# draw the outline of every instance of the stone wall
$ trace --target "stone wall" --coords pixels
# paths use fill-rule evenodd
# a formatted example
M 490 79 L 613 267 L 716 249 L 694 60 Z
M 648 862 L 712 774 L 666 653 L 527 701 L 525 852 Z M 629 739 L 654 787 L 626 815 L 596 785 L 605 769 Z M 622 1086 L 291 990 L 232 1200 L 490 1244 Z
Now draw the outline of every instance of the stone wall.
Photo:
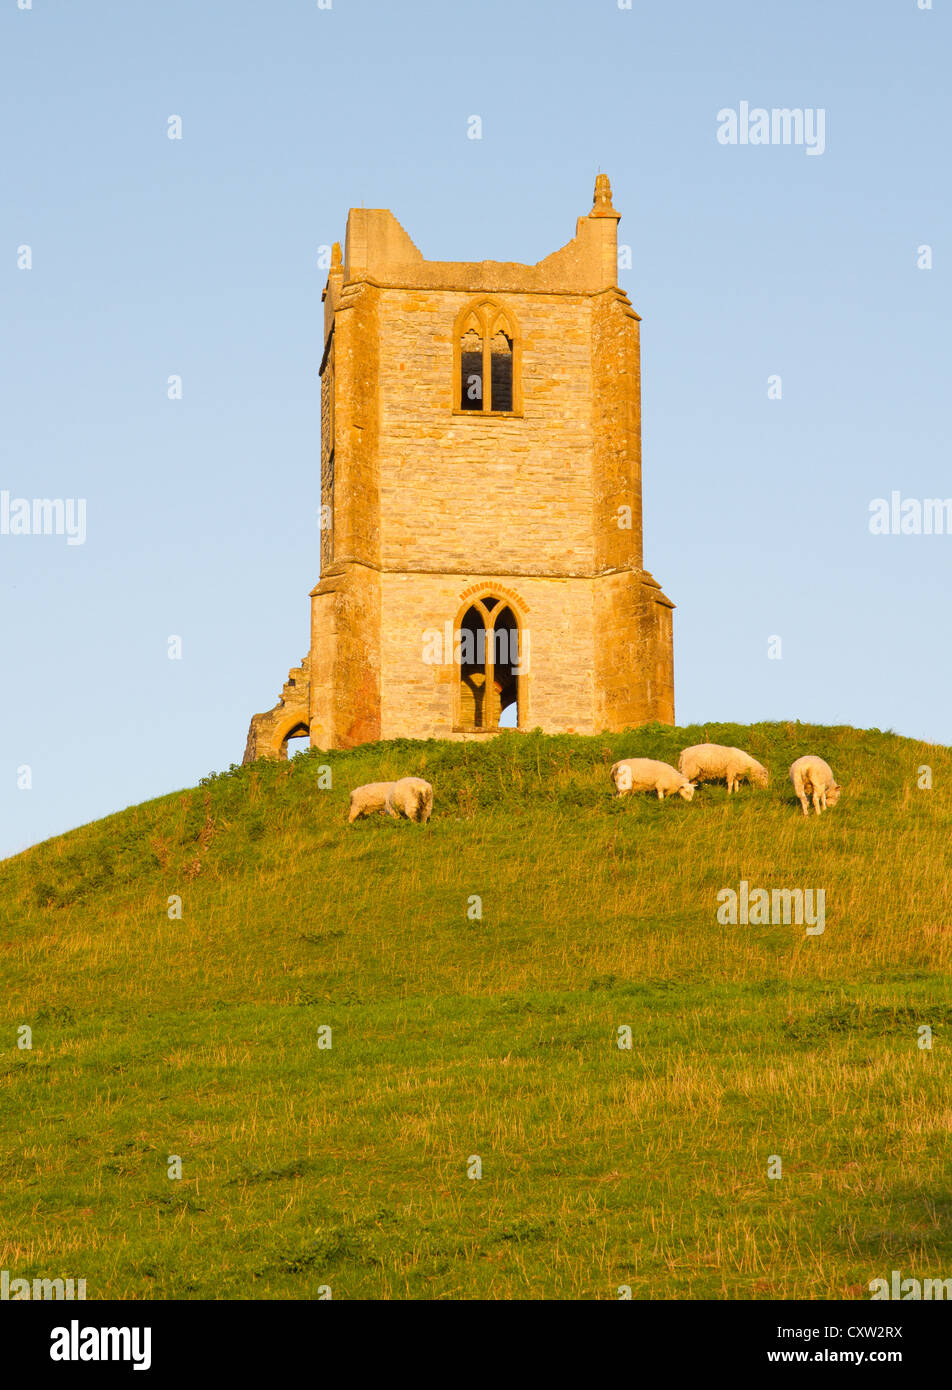
M 309 702 L 310 688 L 309 659 L 305 656 L 299 668 L 292 668 L 276 704 L 272 710 L 254 715 L 251 721 L 242 763 L 248 763 L 260 758 L 287 758 L 287 738 L 309 732 Z
M 463 292 L 382 291 L 380 365 L 381 411 L 380 442 L 381 556 L 384 567 L 470 572 L 591 574 L 593 555 L 591 306 L 588 297 L 557 295 L 497 295 L 492 297 L 509 311 L 521 334 L 523 417 L 498 417 L 454 409 L 458 384 L 455 376 L 452 332 L 459 309 L 475 297 Z
M 520 727 L 557 731 L 594 732 L 593 676 L 594 644 L 591 579 L 533 578 L 518 576 L 386 574 L 382 579 L 381 626 L 381 674 L 382 704 L 381 737 L 448 737 L 461 732 L 457 706 L 458 670 L 454 662 L 435 665 L 425 660 L 425 631 L 431 628 L 445 637 L 447 622 L 453 634 L 458 617 L 475 594 L 492 594 L 509 604 L 521 625 L 520 645 L 527 671 L 520 684 Z M 443 643 L 444 655 L 453 657 L 453 636 Z

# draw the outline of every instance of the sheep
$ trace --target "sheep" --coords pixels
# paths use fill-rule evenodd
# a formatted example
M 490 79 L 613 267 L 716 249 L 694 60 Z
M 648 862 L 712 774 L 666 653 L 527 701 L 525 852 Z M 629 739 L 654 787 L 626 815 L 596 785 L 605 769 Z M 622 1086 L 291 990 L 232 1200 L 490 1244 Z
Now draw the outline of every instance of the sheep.
M 729 796 L 737 789 L 741 780 L 747 777 L 754 784 L 763 788 L 767 788 L 769 777 L 768 770 L 745 751 L 737 748 L 708 743 L 687 748 L 680 754 L 678 766 L 684 776 L 697 781 L 709 781 L 726 780 Z
M 407 777 L 392 783 L 386 800 L 385 809 L 388 814 L 395 816 L 399 815 L 419 823 L 427 823 L 432 812 L 433 798 L 433 787 L 426 781 L 417 777 Z
M 395 784 L 391 782 L 377 782 L 358 787 L 351 792 L 349 801 L 348 824 L 363 816 L 386 810 L 388 797 Z
M 433 790 L 431 785 L 419 778 L 410 777 L 391 782 L 371 783 L 354 789 L 349 796 L 348 824 L 361 817 L 377 812 L 383 812 L 396 818 L 403 817 L 420 822 L 428 822 L 432 810 Z
M 695 785 L 669 764 L 656 760 L 644 758 L 630 758 L 618 761 L 612 766 L 610 774 L 619 796 L 636 791 L 656 791 L 659 800 L 663 800 L 666 793 L 670 795 L 677 793 L 689 802 L 694 796 Z
M 811 797 L 816 815 L 826 808 L 835 806 L 839 798 L 842 788 L 835 780 L 832 770 L 826 762 L 816 755 L 805 755 L 794 761 L 790 768 L 790 777 L 805 816 L 809 815 L 808 798 Z

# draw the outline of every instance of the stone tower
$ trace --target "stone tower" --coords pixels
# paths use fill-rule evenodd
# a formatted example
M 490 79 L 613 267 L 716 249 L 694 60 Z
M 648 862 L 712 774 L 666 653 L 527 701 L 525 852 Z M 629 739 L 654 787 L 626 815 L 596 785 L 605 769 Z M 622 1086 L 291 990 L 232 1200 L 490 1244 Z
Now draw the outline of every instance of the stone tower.
M 399 737 L 480 738 L 503 726 L 592 733 L 653 721 L 674 722 L 672 605 L 643 565 L 639 316 L 617 284 L 617 221 L 608 176 L 598 175 L 592 212 L 578 219 L 575 238 L 537 264 L 427 261 L 388 209 L 351 209 L 343 256 L 336 244 L 324 294 L 324 349 L 322 363 L 321 578 L 311 593 L 310 654 L 290 673 L 276 708 L 251 720 L 245 759 L 286 755 L 286 739 L 308 734 L 312 746 L 328 749 Z

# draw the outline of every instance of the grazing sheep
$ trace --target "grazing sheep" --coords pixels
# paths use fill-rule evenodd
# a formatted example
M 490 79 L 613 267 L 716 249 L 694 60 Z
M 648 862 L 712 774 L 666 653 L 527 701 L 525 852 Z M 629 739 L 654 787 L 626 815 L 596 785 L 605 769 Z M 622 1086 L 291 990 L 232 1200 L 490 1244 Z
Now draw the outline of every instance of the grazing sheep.
M 353 790 L 350 795 L 348 818 L 348 822 L 352 823 L 362 816 L 386 810 L 388 797 L 395 784 L 391 782 L 379 782 L 364 785 Z
M 396 818 L 400 816 L 423 823 L 429 820 L 433 802 L 433 788 L 429 783 L 419 778 L 409 777 L 393 782 L 383 782 L 368 784 L 354 789 L 350 795 L 348 822 L 353 823 L 357 818 L 377 812 L 384 812 Z
M 659 800 L 663 800 L 666 793 L 670 795 L 677 793 L 689 802 L 694 796 L 694 784 L 669 764 L 657 760 L 642 758 L 621 759 L 612 766 L 610 774 L 619 796 L 636 791 L 656 791 Z
M 790 777 L 805 816 L 809 814 L 808 798 L 812 798 L 814 809 L 817 814 L 828 807 L 832 808 L 838 801 L 842 788 L 835 780 L 830 766 L 822 759 L 815 755 L 804 755 L 796 760 L 790 767 Z
M 769 780 L 768 770 L 745 751 L 737 748 L 708 743 L 687 748 L 680 754 L 678 766 L 683 775 L 693 780 L 702 782 L 726 780 L 729 795 L 738 789 L 740 781 L 746 778 L 759 787 L 766 788 Z
M 427 781 L 416 777 L 406 777 L 391 784 L 385 807 L 388 813 L 395 816 L 401 816 L 420 823 L 426 823 L 430 818 L 433 802 L 433 788 Z

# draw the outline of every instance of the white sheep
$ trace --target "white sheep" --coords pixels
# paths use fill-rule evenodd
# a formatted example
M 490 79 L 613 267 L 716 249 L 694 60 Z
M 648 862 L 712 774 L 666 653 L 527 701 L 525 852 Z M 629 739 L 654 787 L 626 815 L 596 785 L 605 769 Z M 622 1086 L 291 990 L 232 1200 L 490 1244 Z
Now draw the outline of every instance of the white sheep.
M 805 816 L 809 814 L 808 798 L 812 798 L 814 809 L 817 814 L 828 807 L 832 808 L 838 801 L 842 788 L 835 780 L 832 770 L 826 762 L 816 755 L 805 755 L 794 761 L 790 768 L 790 777 Z
M 351 792 L 349 804 L 348 822 L 352 823 L 362 816 L 386 810 L 388 797 L 395 784 L 391 782 L 377 782 L 358 787 Z
M 656 760 L 644 758 L 630 758 L 621 760 L 612 766 L 610 774 L 619 796 L 634 792 L 656 791 L 659 800 L 663 800 L 665 795 L 679 794 L 689 802 L 694 796 L 694 784 L 669 764 Z
M 754 784 L 763 788 L 768 786 L 769 770 L 742 749 L 709 743 L 688 747 L 680 754 L 678 766 L 683 775 L 693 780 L 701 782 L 726 780 L 729 795 L 738 788 L 741 779 L 747 778 Z
M 385 809 L 389 815 L 400 816 L 425 824 L 429 819 L 432 812 L 433 800 L 433 787 L 426 781 L 417 777 L 407 777 L 392 783 L 386 800 Z
M 428 821 L 432 810 L 433 788 L 429 783 L 419 778 L 410 777 L 391 782 L 370 783 L 355 789 L 350 794 L 348 822 L 352 823 L 360 817 L 378 812 L 384 812 L 396 818 L 401 817 L 423 822 Z

